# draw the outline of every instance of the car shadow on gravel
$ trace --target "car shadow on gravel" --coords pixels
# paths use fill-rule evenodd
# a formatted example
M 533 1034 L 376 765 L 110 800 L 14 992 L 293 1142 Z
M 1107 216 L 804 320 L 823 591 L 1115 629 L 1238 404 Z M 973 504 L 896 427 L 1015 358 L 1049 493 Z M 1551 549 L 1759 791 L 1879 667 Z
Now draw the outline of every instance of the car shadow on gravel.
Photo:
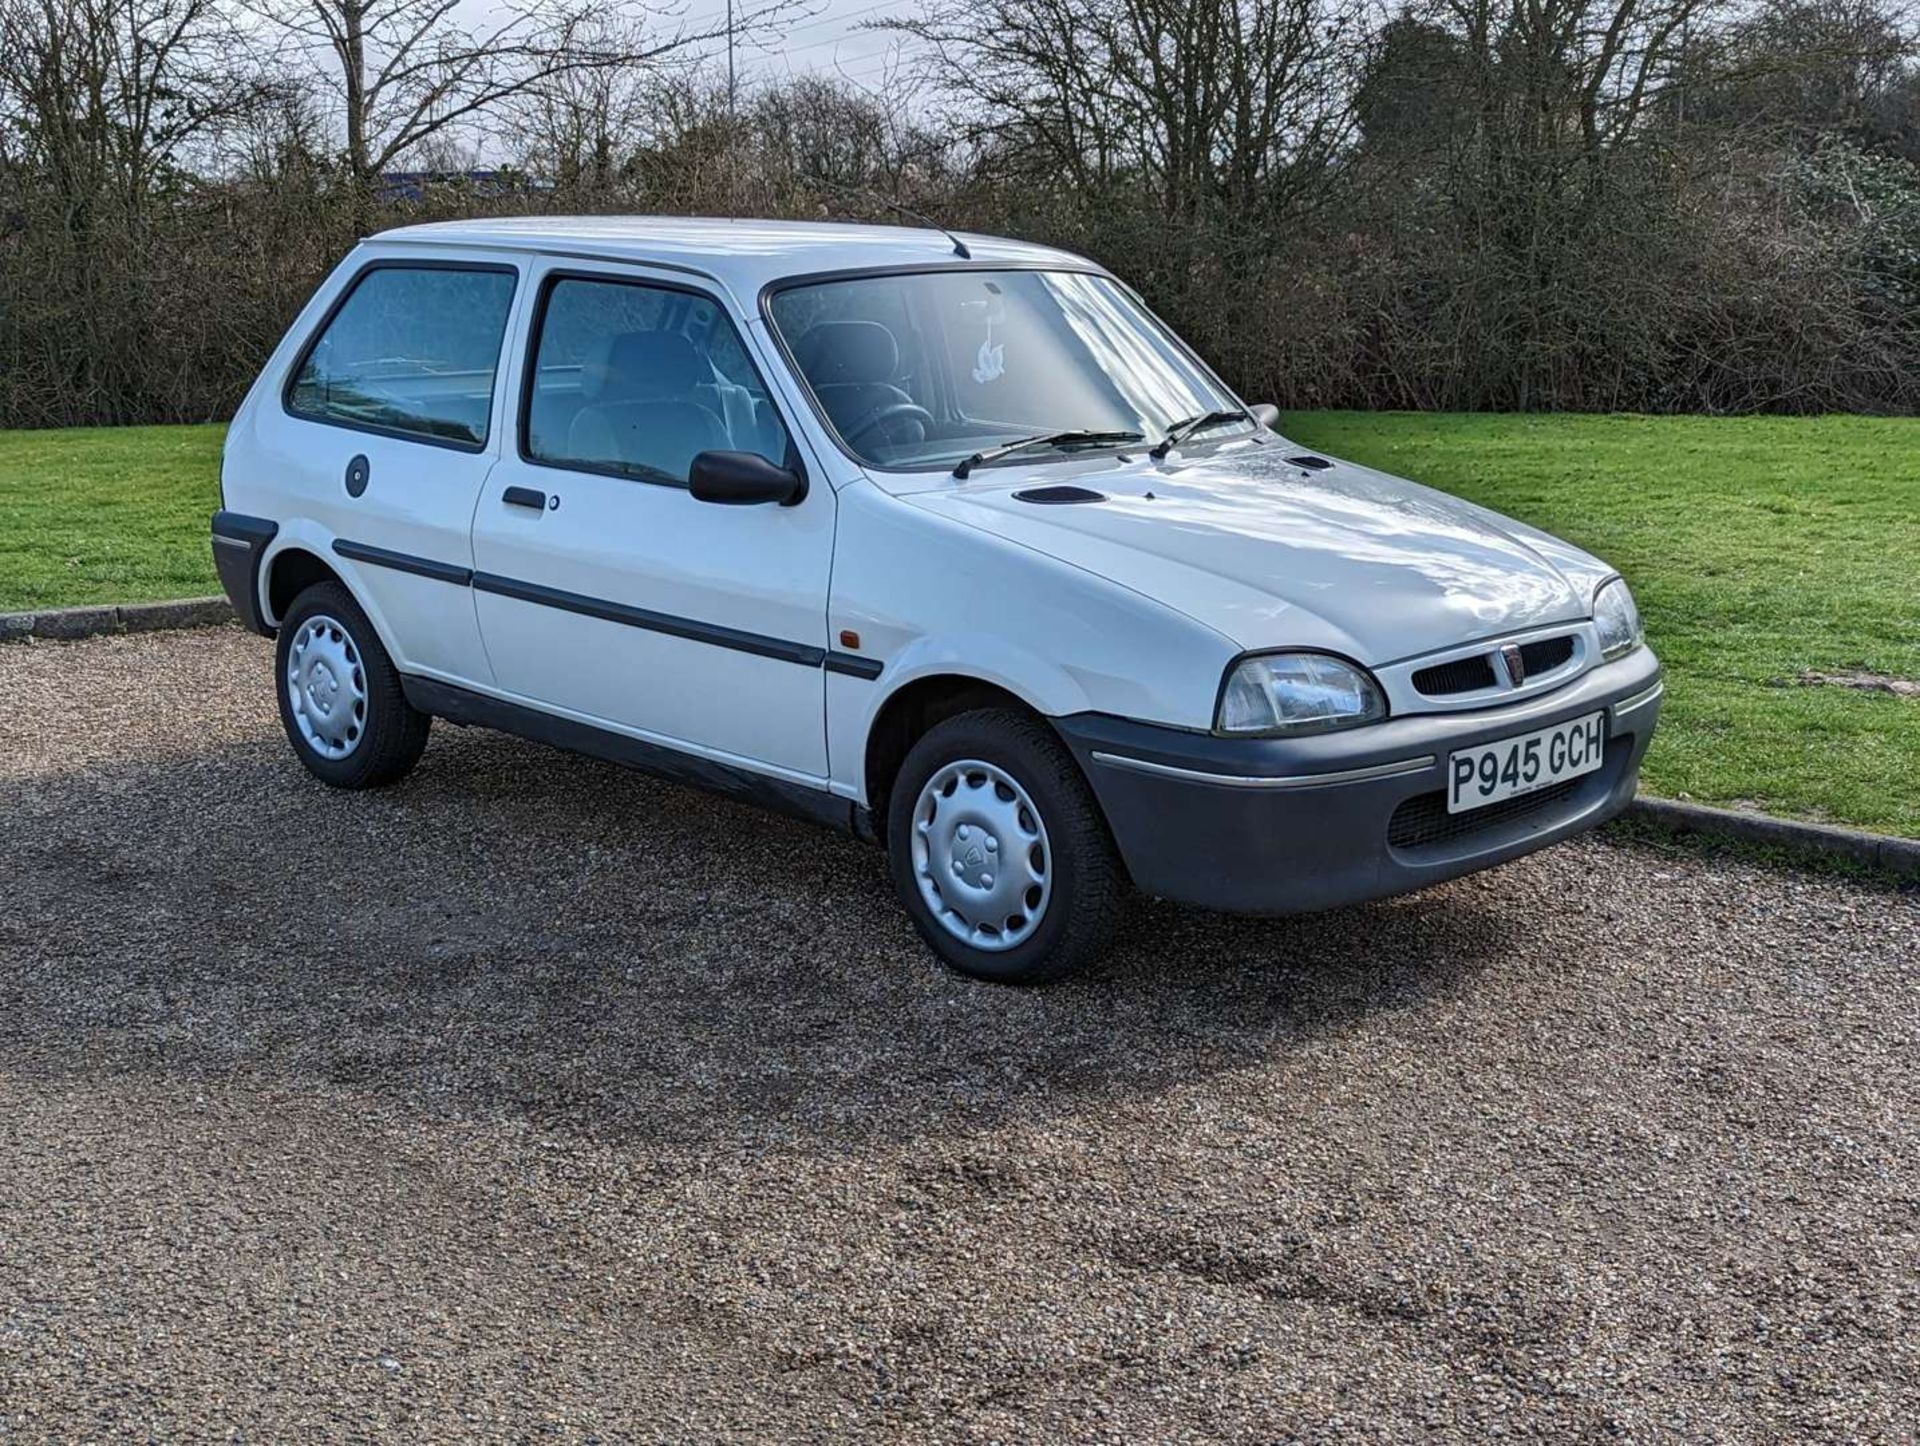
M 308 780 L 275 735 L 162 761 L 39 775 L 0 786 L 0 847 L 15 873 L 0 931 L 0 1053 L 8 1070 L 44 1073 L 146 1071 L 189 1080 L 263 1079 L 371 1094 L 402 1110 L 692 1143 L 722 1138 L 833 1149 L 873 1135 L 898 1138 L 1070 1108 L 1077 1097 L 1164 1088 L 1250 1063 L 1447 991 L 1510 948 L 1523 921 L 1487 888 L 1468 885 L 1310 918 L 1244 921 L 1143 901 L 1107 964 L 1062 986 L 1026 991 L 971 984 L 936 965 L 892 901 L 879 851 L 790 820 L 499 735 L 439 727 L 421 770 L 398 789 L 344 796 Z

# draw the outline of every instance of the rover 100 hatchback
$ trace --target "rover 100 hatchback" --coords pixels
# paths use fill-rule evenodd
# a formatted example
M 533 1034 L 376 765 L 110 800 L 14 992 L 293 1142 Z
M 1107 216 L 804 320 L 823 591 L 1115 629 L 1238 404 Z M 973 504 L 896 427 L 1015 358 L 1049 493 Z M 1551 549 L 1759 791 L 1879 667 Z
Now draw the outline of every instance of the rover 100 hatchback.
M 733 221 L 533 218 L 403 227 L 362 243 L 312 298 L 244 401 L 226 442 L 213 554 L 236 609 L 278 644 L 274 678 L 287 737 L 309 771 L 344 789 L 392 784 L 417 762 L 434 717 L 504 729 L 792 810 L 884 845 L 900 901 L 933 950 L 966 973 L 1010 982 L 1046 979 L 1094 956 L 1111 937 L 1129 889 L 1235 912 L 1311 911 L 1414 889 L 1512 858 L 1595 825 L 1627 804 L 1663 686 L 1625 581 L 1585 551 L 1465 501 L 1294 445 L 1271 407 L 1244 403 L 1118 279 L 1076 255 L 1009 241 L 907 228 Z

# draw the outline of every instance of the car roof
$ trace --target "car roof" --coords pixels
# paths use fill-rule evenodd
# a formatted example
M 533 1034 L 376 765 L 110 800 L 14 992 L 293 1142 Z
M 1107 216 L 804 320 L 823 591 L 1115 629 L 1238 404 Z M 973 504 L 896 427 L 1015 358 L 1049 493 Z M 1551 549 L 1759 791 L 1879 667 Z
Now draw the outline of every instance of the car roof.
M 442 247 L 493 248 L 646 263 L 693 271 L 718 281 L 749 303 L 768 282 L 823 272 L 968 264 L 956 255 L 953 240 L 937 229 L 902 226 L 746 219 L 627 216 L 530 216 L 482 220 L 449 221 L 394 228 L 370 238 L 373 242 Z M 1043 266 L 1099 270 L 1083 258 L 1057 249 L 1006 239 L 959 232 L 975 266 Z

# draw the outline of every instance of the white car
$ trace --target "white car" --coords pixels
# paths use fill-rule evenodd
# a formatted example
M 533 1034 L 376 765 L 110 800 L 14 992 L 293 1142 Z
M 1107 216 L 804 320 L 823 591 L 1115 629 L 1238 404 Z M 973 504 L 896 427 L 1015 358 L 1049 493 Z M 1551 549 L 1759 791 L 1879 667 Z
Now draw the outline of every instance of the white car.
M 1314 910 L 1407 891 L 1509 859 L 1600 823 L 1627 804 L 1658 713 L 1662 682 L 1624 581 L 1588 553 L 1476 505 L 1290 444 L 1272 407 L 1245 405 L 1122 282 L 1081 257 L 1017 242 L 915 229 L 750 221 L 595 218 L 467 222 L 399 228 L 365 241 L 314 295 L 239 410 L 227 439 L 212 543 L 225 588 L 246 623 L 277 640 L 276 686 L 288 738 L 310 772 L 340 788 L 392 784 L 420 758 L 432 717 L 499 728 L 792 810 L 885 845 L 899 897 L 933 950 L 965 973 L 1006 982 L 1048 979 L 1094 956 L 1112 936 L 1129 891 L 1257 914 Z

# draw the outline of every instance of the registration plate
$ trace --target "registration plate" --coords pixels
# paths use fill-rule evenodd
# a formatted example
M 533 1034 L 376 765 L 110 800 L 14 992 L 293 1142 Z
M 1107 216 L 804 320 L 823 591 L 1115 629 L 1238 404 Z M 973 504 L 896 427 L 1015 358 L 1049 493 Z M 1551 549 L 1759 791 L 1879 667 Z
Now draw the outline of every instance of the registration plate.
M 1459 813 L 1525 794 L 1597 770 L 1604 760 L 1606 712 L 1602 711 L 1544 729 L 1473 748 L 1459 750 L 1450 754 L 1448 812 Z

